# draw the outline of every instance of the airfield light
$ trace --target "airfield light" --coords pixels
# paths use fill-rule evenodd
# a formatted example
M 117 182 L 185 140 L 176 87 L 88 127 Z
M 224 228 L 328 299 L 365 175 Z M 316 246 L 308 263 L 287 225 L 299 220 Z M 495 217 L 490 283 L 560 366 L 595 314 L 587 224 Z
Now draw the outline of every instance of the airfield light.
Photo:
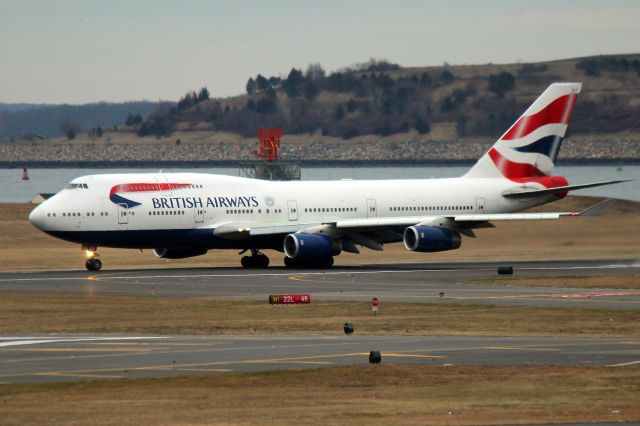
M 348 322 L 347 321 L 344 325 L 344 333 L 347 335 L 349 335 L 353 333 L 354 331 L 354 327 L 352 323 Z

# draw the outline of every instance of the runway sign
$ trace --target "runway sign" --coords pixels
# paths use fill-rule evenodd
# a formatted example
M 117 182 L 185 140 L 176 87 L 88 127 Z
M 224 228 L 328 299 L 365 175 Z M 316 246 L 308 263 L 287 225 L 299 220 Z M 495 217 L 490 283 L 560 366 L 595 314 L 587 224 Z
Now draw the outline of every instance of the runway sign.
M 310 304 L 311 300 L 309 294 L 282 294 L 280 295 L 269 295 L 269 304 Z

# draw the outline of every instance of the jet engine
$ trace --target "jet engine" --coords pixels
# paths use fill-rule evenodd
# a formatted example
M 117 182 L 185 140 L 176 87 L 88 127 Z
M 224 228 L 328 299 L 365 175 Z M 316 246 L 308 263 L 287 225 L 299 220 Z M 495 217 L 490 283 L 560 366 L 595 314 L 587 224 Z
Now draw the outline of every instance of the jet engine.
M 284 251 L 287 257 L 296 260 L 302 260 L 327 259 L 339 254 L 341 251 L 341 245 L 339 241 L 325 235 L 297 233 L 293 233 L 286 236 L 284 240 Z
M 156 257 L 169 259 L 180 259 L 198 256 L 206 254 L 208 250 L 207 249 L 193 248 L 177 249 L 161 248 L 157 248 L 152 250 Z
M 447 228 L 430 226 L 414 225 L 406 228 L 403 234 L 403 239 L 404 245 L 407 250 L 419 252 L 434 252 L 458 249 L 461 245 L 461 236 L 457 231 L 453 231 Z

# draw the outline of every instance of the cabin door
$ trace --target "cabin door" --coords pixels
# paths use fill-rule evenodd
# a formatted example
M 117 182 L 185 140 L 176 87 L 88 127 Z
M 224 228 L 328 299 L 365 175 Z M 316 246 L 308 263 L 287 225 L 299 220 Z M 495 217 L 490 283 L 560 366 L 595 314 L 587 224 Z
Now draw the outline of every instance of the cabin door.
M 376 202 L 374 199 L 368 199 L 366 200 L 367 204 L 367 217 L 369 218 L 373 218 L 377 217 L 377 213 Z
M 194 219 L 196 224 L 199 224 L 204 222 L 204 209 L 201 207 L 196 207 L 194 210 Z
M 485 199 L 483 198 L 477 198 L 476 201 L 476 213 L 484 213 L 485 203 Z
M 124 225 L 128 224 L 128 208 L 126 204 L 120 203 L 122 204 L 118 204 L 117 212 L 118 218 L 118 224 L 120 225 Z
M 287 202 L 288 208 L 288 220 L 291 221 L 297 221 L 298 219 L 297 202 L 294 200 L 290 200 Z

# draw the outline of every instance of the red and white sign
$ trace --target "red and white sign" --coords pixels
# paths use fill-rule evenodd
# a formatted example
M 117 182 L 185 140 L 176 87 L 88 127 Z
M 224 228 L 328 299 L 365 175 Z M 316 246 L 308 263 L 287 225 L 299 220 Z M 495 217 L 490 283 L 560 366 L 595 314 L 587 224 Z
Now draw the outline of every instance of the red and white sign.
M 377 297 L 373 297 L 371 300 L 371 308 L 374 315 L 377 314 L 379 307 L 379 301 Z
M 309 294 L 282 294 L 278 295 L 269 295 L 269 304 L 310 304 L 311 300 Z

